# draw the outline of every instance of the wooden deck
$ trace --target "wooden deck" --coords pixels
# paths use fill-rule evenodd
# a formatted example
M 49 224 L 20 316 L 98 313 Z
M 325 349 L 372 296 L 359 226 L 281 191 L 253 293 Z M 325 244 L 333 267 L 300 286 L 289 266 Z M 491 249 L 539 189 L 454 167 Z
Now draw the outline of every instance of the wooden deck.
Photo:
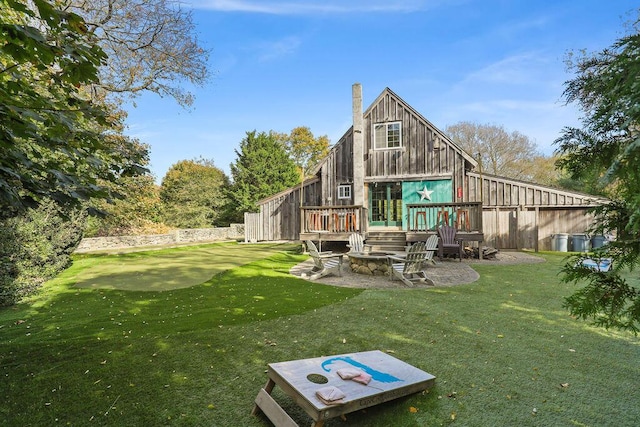
M 482 225 L 482 205 L 478 203 L 430 203 L 428 204 L 406 204 L 404 231 L 398 227 L 389 228 L 389 232 L 404 233 L 406 243 L 424 241 L 432 235 L 436 234 L 436 228 L 442 224 L 455 225 L 463 241 L 480 243 L 484 241 L 484 235 Z M 358 206 L 312 206 L 302 208 L 302 229 L 300 233 L 300 240 L 325 241 L 342 241 L 347 242 L 351 233 L 359 233 L 367 236 L 369 228 L 365 210 Z M 377 227 L 375 232 L 385 232 Z

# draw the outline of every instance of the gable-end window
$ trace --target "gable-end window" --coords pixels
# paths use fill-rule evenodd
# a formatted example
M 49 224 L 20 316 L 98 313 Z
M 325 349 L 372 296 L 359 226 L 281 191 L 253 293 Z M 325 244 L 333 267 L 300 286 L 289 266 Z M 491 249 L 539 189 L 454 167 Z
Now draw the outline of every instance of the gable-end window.
M 342 184 L 338 186 L 338 199 L 350 199 L 351 197 L 351 185 L 349 184 Z
M 402 133 L 401 122 L 390 122 L 388 123 L 380 123 L 374 124 L 374 148 L 379 149 L 400 148 L 402 145 Z

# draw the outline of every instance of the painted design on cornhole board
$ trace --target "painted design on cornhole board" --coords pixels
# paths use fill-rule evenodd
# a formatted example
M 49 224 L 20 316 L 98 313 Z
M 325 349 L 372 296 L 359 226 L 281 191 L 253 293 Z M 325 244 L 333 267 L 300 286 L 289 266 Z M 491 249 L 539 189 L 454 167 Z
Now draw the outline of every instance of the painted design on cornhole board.
M 342 357 L 333 357 L 327 360 L 320 365 L 327 372 L 332 371 L 327 366 L 332 364 L 337 361 L 343 361 L 353 366 L 362 370 L 371 376 L 373 381 L 379 381 L 385 383 L 395 382 L 404 380 L 397 378 L 390 374 L 378 371 L 347 356 Z

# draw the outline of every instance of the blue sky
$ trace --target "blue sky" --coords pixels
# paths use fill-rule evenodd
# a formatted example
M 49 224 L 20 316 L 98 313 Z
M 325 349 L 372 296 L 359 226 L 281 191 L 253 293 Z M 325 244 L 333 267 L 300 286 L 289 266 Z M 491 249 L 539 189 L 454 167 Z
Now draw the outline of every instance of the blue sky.
M 197 98 L 192 108 L 186 111 L 170 99 L 147 94 L 136 100 L 136 107 L 128 108 L 128 134 L 151 146 L 151 169 L 159 183 L 170 166 L 180 160 L 201 157 L 211 159 L 227 173 L 236 156 L 235 151 L 248 130 L 288 132 L 298 126 L 308 126 L 316 136 L 327 135 L 334 144 L 351 125 L 351 84 L 358 82 L 363 85 L 364 109 L 388 86 L 440 129 L 462 121 L 501 125 L 508 131 L 518 131 L 530 137 L 544 154 L 552 154 L 554 141 L 564 126 L 579 125 L 579 112 L 562 101 L 563 83 L 572 77 L 563 63 L 569 51 L 600 51 L 624 34 L 624 24 L 636 17 L 637 3 L 626 0 L 287 0 L 185 0 L 192 9 L 200 42 L 212 52 L 209 63 L 214 76 L 206 86 L 192 89 Z

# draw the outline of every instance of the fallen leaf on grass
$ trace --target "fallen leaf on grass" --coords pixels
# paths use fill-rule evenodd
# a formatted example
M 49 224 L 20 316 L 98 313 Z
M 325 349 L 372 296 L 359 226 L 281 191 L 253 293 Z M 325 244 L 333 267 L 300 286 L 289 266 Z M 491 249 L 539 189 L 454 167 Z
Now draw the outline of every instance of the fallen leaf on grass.
M 565 388 L 569 387 L 569 383 L 562 383 L 559 385 L 563 388 Z
M 410 408 L 409 406 L 409 412 L 412 413 L 417 413 L 418 411 L 419 410 L 415 407 L 411 406 Z

